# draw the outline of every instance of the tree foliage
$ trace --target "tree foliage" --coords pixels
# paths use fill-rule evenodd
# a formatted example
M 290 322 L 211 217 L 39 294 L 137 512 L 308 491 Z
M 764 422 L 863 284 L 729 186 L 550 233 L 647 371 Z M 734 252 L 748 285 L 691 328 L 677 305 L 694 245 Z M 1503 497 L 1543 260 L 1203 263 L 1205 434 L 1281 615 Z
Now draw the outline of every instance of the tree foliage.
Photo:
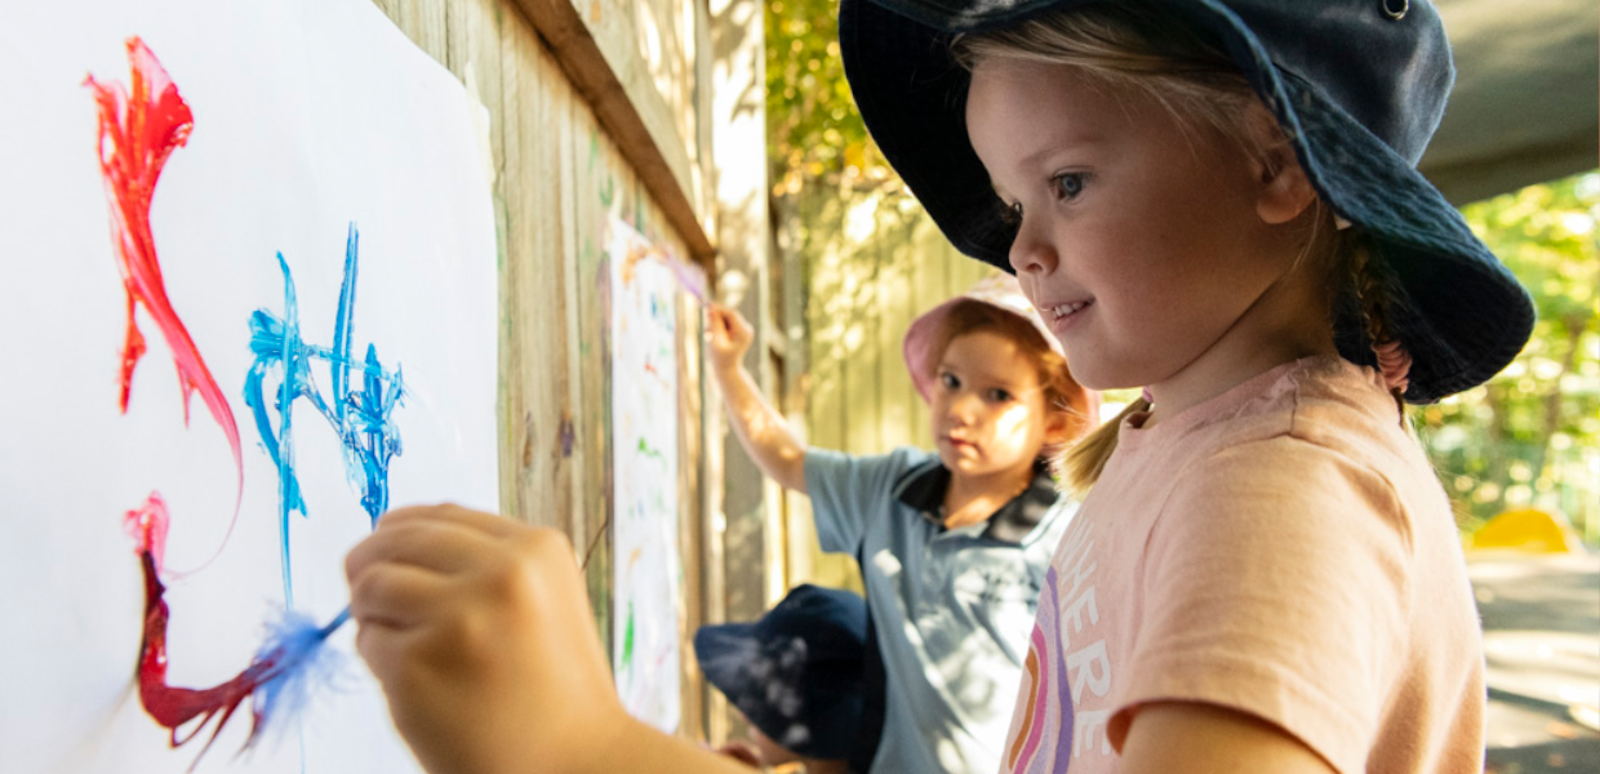
M 808 187 L 820 185 L 848 190 L 898 188 L 899 184 L 868 135 L 852 97 L 843 70 L 837 32 L 837 4 L 832 0 L 768 0 L 765 17 L 768 140 L 774 198 L 796 197 Z
M 1535 507 L 1566 514 L 1594 541 L 1600 531 L 1600 351 L 1600 173 L 1590 173 L 1506 194 L 1462 209 L 1470 225 L 1521 281 L 1534 297 L 1538 318 L 1532 338 L 1514 362 L 1486 385 L 1420 410 L 1416 418 L 1430 455 L 1459 506 L 1463 528 L 1471 529 L 1506 508 Z

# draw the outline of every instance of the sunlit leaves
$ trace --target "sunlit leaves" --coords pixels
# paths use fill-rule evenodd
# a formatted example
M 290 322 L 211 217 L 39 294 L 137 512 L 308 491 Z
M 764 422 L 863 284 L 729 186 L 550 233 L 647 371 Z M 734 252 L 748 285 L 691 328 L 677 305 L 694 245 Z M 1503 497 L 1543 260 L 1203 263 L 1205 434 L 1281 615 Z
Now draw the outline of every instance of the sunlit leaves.
M 767 4 L 765 17 L 768 141 L 774 197 L 794 196 L 809 185 L 852 188 L 875 187 L 895 179 L 873 144 L 858 114 L 844 75 L 837 34 L 837 4 L 832 0 L 773 0 Z
M 1600 531 L 1600 454 L 1600 254 L 1600 173 L 1591 173 L 1525 189 L 1466 207 L 1463 212 L 1472 228 L 1523 282 L 1534 298 L 1539 317 L 1532 338 L 1517 359 L 1490 383 L 1418 411 L 1418 424 L 1436 465 L 1461 508 L 1464 525 L 1470 527 L 1506 508 L 1532 506 L 1564 512 L 1593 539 Z

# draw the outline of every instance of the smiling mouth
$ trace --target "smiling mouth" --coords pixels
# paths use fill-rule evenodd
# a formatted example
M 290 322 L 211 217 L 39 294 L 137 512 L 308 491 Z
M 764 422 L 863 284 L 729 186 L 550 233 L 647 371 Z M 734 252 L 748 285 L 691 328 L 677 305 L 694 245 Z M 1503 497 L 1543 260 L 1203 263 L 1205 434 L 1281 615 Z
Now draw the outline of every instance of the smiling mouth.
M 1047 311 L 1050 315 L 1052 320 L 1058 321 L 1069 317 L 1093 305 L 1094 301 L 1092 298 L 1088 300 L 1059 304 L 1048 307 Z

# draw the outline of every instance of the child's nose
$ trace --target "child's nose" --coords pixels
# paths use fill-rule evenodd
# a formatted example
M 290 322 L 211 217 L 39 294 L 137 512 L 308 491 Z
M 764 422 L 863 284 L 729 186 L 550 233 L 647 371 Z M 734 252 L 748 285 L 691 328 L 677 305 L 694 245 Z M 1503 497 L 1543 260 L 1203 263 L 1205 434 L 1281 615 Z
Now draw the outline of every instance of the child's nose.
M 968 392 L 963 392 L 953 397 L 949 404 L 948 413 L 951 419 L 957 421 L 961 424 L 970 424 L 976 415 L 976 410 L 979 402 L 975 394 Z
M 1013 268 L 1019 276 L 1031 273 L 1046 274 L 1055 269 L 1058 259 L 1055 250 L 1043 228 L 1025 219 L 1019 228 L 1008 255 L 1008 259 Z

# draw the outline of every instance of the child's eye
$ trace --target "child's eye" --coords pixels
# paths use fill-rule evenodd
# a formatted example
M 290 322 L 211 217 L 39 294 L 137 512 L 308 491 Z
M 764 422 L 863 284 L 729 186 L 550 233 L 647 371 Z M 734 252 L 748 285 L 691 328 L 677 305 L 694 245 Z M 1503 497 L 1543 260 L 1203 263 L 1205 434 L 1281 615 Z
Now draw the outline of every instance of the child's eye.
M 1012 395 L 1006 390 L 998 388 L 991 388 L 987 393 L 987 397 L 991 402 L 1002 403 L 1008 402 L 1012 399 Z
M 939 381 L 942 386 L 950 390 L 954 390 L 960 388 L 960 381 L 956 376 L 948 372 L 942 372 L 939 376 Z
M 1073 172 L 1059 174 L 1051 179 L 1051 193 L 1059 201 L 1070 201 L 1078 197 L 1082 192 L 1088 176 L 1084 173 Z

